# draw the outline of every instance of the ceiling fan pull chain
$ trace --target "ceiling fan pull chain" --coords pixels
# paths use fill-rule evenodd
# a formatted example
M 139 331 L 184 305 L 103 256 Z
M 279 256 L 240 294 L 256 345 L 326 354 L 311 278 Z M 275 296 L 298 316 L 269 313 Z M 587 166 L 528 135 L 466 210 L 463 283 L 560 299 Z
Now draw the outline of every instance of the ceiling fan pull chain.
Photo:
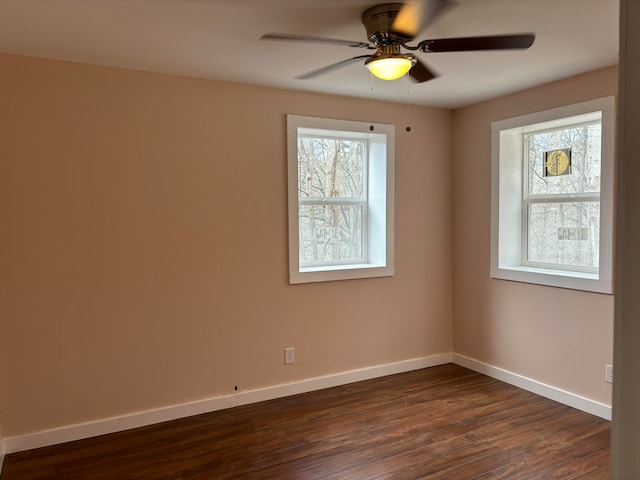
M 406 80 L 407 94 L 406 101 L 405 118 L 407 125 L 405 128 L 406 132 L 411 132 L 411 127 L 412 126 L 408 125 L 409 121 L 410 105 L 410 84 L 407 78 Z
M 374 75 L 370 74 L 371 83 L 370 88 L 370 131 L 374 131 L 373 118 L 373 114 L 374 94 L 373 96 L 374 88 Z

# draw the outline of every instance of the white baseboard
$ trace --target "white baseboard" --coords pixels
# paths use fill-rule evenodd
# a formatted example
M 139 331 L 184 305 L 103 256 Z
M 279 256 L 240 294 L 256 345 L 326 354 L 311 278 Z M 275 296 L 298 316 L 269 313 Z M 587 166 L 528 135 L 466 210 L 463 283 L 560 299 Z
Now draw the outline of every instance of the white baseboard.
M 453 353 L 453 362 L 459 365 L 512 385 L 572 407 L 611 421 L 612 415 L 611 406 L 604 404 L 538 381 L 479 361 L 459 354 Z
M 215 397 L 177 405 L 52 429 L 24 435 L 4 438 L 0 443 L 0 471 L 1 473 L 4 455 L 46 446 L 97 436 L 233 407 L 322 389 L 444 364 L 452 362 L 504 382 L 611 421 L 611 406 L 586 398 L 489 364 L 456 353 L 447 353 L 338 373 L 319 377 L 315 377 L 292 383 L 244 391 L 231 395 Z
M 4 450 L 6 454 L 82 439 L 144 426 L 233 407 L 322 389 L 414 370 L 451 363 L 453 358 L 451 352 L 382 365 L 311 378 L 296 382 L 240 392 L 232 395 L 222 396 L 141 412 L 42 431 L 25 435 L 3 438 Z

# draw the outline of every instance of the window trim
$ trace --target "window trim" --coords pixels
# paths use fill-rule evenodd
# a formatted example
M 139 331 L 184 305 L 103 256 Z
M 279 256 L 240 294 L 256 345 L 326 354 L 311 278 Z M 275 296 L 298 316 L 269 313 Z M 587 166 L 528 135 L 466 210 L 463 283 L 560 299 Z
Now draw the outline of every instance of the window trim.
M 491 278 L 610 294 L 613 292 L 612 277 L 613 253 L 613 191 L 615 127 L 615 96 L 610 96 L 558 108 L 498 121 L 492 123 L 492 151 L 491 248 L 490 274 Z M 601 115 L 602 132 L 601 143 L 600 235 L 599 273 L 569 270 L 564 267 L 548 268 L 537 265 L 524 265 L 522 261 L 522 250 L 526 244 L 524 228 L 524 185 L 523 134 L 543 129 L 554 129 L 567 124 L 570 119 L 576 123 L 591 118 L 599 111 Z M 517 162 L 507 156 L 507 152 L 515 152 L 519 152 Z M 507 202 L 517 202 L 517 208 L 507 206 Z
M 395 129 L 394 125 L 321 118 L 288 114 L 287 119 L 288 195 L 289 256 L 289 283 L 293 284 L 388 276 L 394 275 L 394 155 L 395 148 L 394 141 Z M 344 263 L 337 265 L 315 265 L 311 267 L 301 267 L 299 261 L 299 247 L 298 148 L 298 129 L 342 132 L 346 132 L 345 137 L 369 139 L 385 137 L 385 153 L 386 157 L 383 167 L 377 170 L 371 167 L 370 155 L 376 155 L 370 143 L 367 148 L 368 157 L 366 190 L 370 206 L 367 215 L 366 230 L 363 241 L 367 242 L 370 253 L 369 262 L 363 263 Z M 371 203 L 377 204 L 377 209 L 384 212 L 384 218 L 371 218 Z M 375 182 L 384 182 L 384 191 L 382 195 L 370 186 Z

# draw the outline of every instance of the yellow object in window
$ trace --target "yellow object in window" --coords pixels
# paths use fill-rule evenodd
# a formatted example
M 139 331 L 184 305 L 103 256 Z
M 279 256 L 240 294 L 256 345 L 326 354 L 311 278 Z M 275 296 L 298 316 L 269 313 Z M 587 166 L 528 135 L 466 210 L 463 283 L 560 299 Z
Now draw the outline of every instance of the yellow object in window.
M 544 171 L 544 176 L 557 176 L 571 173 L 571 149 L 560 149 L 551 151 L 545 152 Z

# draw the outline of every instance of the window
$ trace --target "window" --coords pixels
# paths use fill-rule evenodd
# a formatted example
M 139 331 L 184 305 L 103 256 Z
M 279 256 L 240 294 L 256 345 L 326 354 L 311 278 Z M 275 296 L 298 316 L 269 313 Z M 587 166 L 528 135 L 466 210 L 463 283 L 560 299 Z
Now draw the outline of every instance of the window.
M 388 125 L 287 115 L 288 150 L 289 244 L 290 283 L 300 283 L 393 275 L 393 174 L 394 126 Z
M 613 190 L 614 97 L 609 97 L 496 122 L 492 126 L 492 233 L 491 276 L 495 278 L 606 293 L 611 293 Z

